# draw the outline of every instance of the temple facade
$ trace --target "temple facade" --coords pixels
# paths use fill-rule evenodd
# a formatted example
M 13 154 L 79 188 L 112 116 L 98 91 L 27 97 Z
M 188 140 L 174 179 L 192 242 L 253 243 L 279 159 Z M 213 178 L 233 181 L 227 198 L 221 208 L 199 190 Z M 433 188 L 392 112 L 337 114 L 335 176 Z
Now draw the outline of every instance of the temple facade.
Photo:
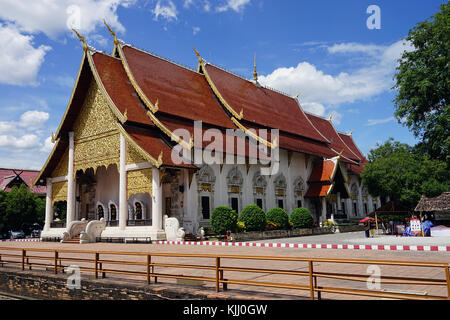
M 41 238 L 59 237 L 72 238 L 84 233 L 86 242 L 95 241 L 95 237 L 145 237 L 153 239 L 168 239 L 168 227 L 173 228 L 173 220 L 184 233 L 198 235 L 201 227 L 208 227 L 212 210 L 218 206 L 229 206 L 239 212 L 248 204 L 256 204 L 266 211 L 274 207 L 282 207 L 289 213 L 297 207 L 307 207 L 313 214 L 317 223 L 330 219 L 360 219 L 380 205 L 380 199 L 372 197 L 358 177 L 367 161 L 354 142 L 351 135 L 336 131 L 330 120 L 303 111 L 298 99 L 260 85 L 257 79 L 256 66 L 253 80 L 244 79 L 206 61 L 196 51 L 199 61 L 197 70 L 192 70 L 124 43 L 113 34 L 115 47 L 111 55 L 96 51 L 83 42 L 83 56 L 74 88 L 67 108 L 56 133 L 51 135 L 55 145 L 34 183 L 46 187 L 46 219 Z M 67 201 L 66 223 L 55 223 L 53 209 L 55 202 Z

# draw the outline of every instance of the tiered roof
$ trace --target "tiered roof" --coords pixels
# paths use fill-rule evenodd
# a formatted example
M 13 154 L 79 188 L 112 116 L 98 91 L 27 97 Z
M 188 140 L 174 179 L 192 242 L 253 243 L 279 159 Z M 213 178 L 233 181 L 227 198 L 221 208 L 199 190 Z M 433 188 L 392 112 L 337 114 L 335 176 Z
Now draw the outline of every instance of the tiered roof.
M 135 48 L 122 42 L 115 37 L 115 47 L 112 55 L 98 52 L 86 45 L 76 84 L 63 119 L 55 135 L 56 144 L 44 167 L 36 179 L 44 183 L 42 179 L 48 176 L 68 146 L 67 136 L 79 112 L 91 81 L 96 81 L 105 96 L 111 110 L 117 116 L 117 124 L 123 134 L 138 147 L 141 152 L 157 166 L 196 168 L 194 164 L 174 164 L 171 158 L 171 150 L 178 141 L 186 149 L 199 148 L 207 148 L 208 144 L 196 145 L 174 134 L 175 129 L 182 128 L 188 130 L 193 137 L 194 120 L 202 121 L 204 129 L 215 128 L 222 132 L 224 139 L 223 152 L 226 146 L 226 129 L 242 129 L 249 137 L 245 142 L 247 152 L 256 146 L 248 141 L 258 140 L 270 147 L 280 146 L 280 148 L 312 155 L 325 159 L 335 157 L 342 151 L 341 161 L 358 167 L 363 158 L 355 145 L 348 146 L 344 140 L 348 139 L 337 133 L 331 122 L 304 112 L 297 99 L 242 78 L 206 62 L 199 55 L 199 69 L 194 71 L 162 58 Z M 249 129 L 279 130 L 279 141 L 270 137 L 261 137 L 252 133 Z M 268 157 L 259 151 L 259 156 Z M 235 155 L 239 152 L 235 147 Z

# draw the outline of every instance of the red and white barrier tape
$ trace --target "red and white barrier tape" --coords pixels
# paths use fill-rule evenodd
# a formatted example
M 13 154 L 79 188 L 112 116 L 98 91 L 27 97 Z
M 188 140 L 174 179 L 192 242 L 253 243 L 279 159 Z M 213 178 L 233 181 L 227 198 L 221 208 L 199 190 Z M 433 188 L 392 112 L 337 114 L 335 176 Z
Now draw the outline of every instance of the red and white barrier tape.
M 270 243 L 248 242 L 225 242 L 203 241 L 155 241 L 156 244 L 177 245 L 190 245 L 213 246 L 228 246 L 249 247 L 292 248 L 300 248 L 308 249 L 312 248 L 325 249 L 339 249 L 362 250 L 375 250 L 398 251 L 429 251 L 450 252 L 450 246 L 424 245 L 369 245 L 335 244 L 313 244 L 291 243 Z

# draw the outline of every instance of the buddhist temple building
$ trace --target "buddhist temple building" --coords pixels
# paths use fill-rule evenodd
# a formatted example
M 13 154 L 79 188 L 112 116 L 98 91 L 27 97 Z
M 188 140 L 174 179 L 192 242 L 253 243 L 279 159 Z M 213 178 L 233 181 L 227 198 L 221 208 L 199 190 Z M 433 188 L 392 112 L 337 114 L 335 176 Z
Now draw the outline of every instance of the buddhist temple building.
M 266 211 L 274 207 L 282 207 L 289 213 L 297 207 L 306 207 L 313 213 L 315 221 L 319 223 L 327 219 L 359 219 L 380 205 L 380 200 L 369 195 L 359 176 L 367 161 L 356 145 L 351 135 L 336 131 L 331 121 L 305 112 L 296 98 L 258 84 L 256 68 L 253 80 L 244 79 L 204 60 L 198 52 L 198 68 L 194 70 L 134 47 L 118 39 L 110 29 L 115 40 L 112 54 L 101 53 L 83 42 L 83 55 L 71 97 L 58 129 L 52 136 L 54 147 L 34 183 L 46 187 L 46 222 L 41 237 L 73 237 L 84 232 L 93 237 L 148 237 L 152 239 L 168 239 L 168 219 L 174 218 L 186 234 L 199 234 L 201 227 L 209 227 L 211 210 L 220 205 L 230 206 L 239 213 L 246 205 L 255 203 Z M 59 201 L 67 201 L 66 225 L 54 227 L 53 205 Z M 209 156 L 219 161 L 208 161 Z

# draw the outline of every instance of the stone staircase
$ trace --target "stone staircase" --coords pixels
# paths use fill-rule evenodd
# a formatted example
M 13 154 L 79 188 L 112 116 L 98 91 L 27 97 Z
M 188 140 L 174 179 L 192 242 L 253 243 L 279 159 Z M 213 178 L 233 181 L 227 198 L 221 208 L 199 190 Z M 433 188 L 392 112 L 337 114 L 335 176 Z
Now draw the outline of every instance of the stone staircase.
M 63 240 L 62 243 L 80 244 L 80 236 L 78 236 L 80 235 L 76 236 L 68 240 Z

